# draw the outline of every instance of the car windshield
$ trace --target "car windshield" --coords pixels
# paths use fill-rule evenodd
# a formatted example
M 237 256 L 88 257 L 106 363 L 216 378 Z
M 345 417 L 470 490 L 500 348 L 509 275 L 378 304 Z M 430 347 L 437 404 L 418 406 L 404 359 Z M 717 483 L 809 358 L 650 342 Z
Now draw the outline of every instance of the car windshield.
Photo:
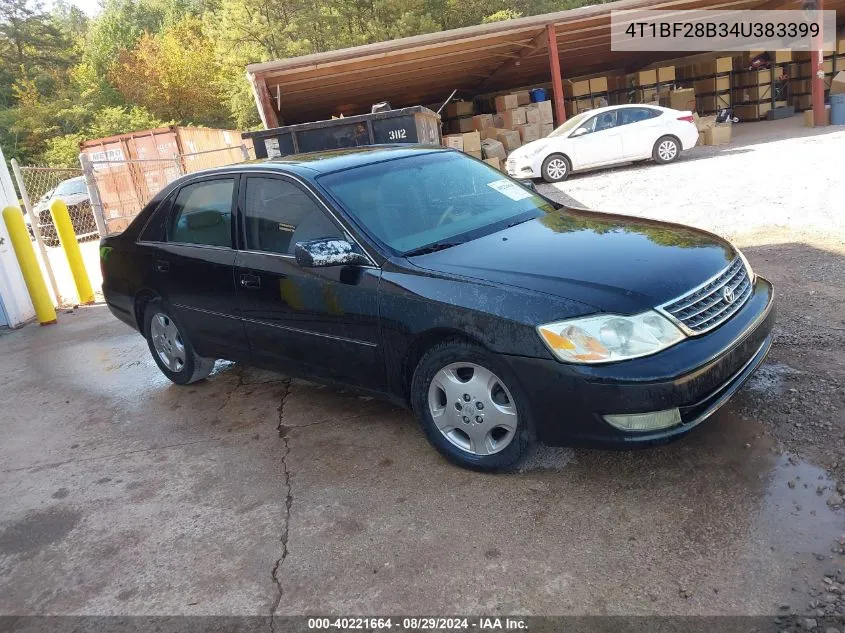
M 79 179 L 73 179 L 64 181 L 57 186 L 53 195 L 57 197 L 62 196 L 78 195 L 88 193 L 84 179 Z
M 567 121 L 553 131 L 548 137 L 555 137 L 564 135 L 576 128 L 586 120 L 588 113 L 581 113 L 571 118 L 567 119 Z
M 322 176 L 318 180 L 362 229 L 398 254 L 410 254 L 428 248 L 443 248 L 488 234 L 555 210 L 553 205 L 529 189 L 519 184 L 492 167 L 456 152 L 436 152 L 372 164 Z

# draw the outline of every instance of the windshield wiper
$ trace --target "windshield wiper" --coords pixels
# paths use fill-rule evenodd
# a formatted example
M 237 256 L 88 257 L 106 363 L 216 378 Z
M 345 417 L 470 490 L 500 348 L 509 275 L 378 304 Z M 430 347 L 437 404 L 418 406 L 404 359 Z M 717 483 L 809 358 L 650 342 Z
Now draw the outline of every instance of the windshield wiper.
M 465 243 L 464 241 L 457 241 L 449 242 L 443 241 L 445 242 L 438 242 L 403 253 L 405 257 L 411 257 L 436 252 Z

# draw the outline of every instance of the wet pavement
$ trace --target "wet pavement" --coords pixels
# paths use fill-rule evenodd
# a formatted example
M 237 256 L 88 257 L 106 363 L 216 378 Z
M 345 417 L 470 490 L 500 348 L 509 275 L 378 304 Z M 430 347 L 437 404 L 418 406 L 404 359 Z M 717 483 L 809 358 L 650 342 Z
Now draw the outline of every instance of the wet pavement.
M 783 604 L 802 612 L 809 588 L 844 561 L 830 550 L 845 527 L 842 513 L 830 509 L 818 488 L 835 486 L 821 470 L 783 451 L 747 406 L 751 389 L 686 438 L 664 448 L 622 452 L 539 448 L 519 474 L 489 475 L 467 472 L 446 463 L 427 443 L 410 414 L 383 402 L 223 362 L 208 381 L 183 388 L 169 384 L 157 370 L 141 337 L 111 317 L 102 306 L 60 315 L 59 326 L 32 326 L 0 336 L 0 603 L 0 614 L 293 614 L 305 613 L 630 614 L 775 614 Z

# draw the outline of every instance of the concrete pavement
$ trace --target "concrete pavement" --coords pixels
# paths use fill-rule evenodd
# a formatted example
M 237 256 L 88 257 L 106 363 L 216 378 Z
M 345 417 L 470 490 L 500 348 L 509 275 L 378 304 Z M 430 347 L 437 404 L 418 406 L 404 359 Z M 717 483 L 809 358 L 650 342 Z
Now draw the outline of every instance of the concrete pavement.
M 837 561 L 828 552 L 844 523 L 816 492 L 816 485 L 830 484 L 821 470 L 783 454 L 754 417 L 735 415 L 745 395 L 687 438 L 664 448 L 618 453 L 540 448 L 520 474 L 487 476 L 447 465 L 428 444 L 409 413 L 379 401 L 222 362 L 210 380 L 187 387 L 172 386 L 157 370 L 142 338 L 99 306 L 61 315 L 57 327 L 32 326 L 0 335 L 0 615 L 49 614 L 422 614 L 772 614 L 783 604 L 804 608 L 804 589 Z

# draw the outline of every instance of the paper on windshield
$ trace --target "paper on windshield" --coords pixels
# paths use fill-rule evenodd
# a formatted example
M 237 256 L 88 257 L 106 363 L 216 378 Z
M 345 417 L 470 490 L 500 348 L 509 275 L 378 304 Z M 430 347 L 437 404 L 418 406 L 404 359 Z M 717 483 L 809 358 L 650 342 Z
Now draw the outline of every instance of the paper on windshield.
M 517 201 L 531 197 L 533 194 L 529 191 L 508 180 L 503 179 L 487 183 L 487 186 L 506 196 L 512 200 Z

